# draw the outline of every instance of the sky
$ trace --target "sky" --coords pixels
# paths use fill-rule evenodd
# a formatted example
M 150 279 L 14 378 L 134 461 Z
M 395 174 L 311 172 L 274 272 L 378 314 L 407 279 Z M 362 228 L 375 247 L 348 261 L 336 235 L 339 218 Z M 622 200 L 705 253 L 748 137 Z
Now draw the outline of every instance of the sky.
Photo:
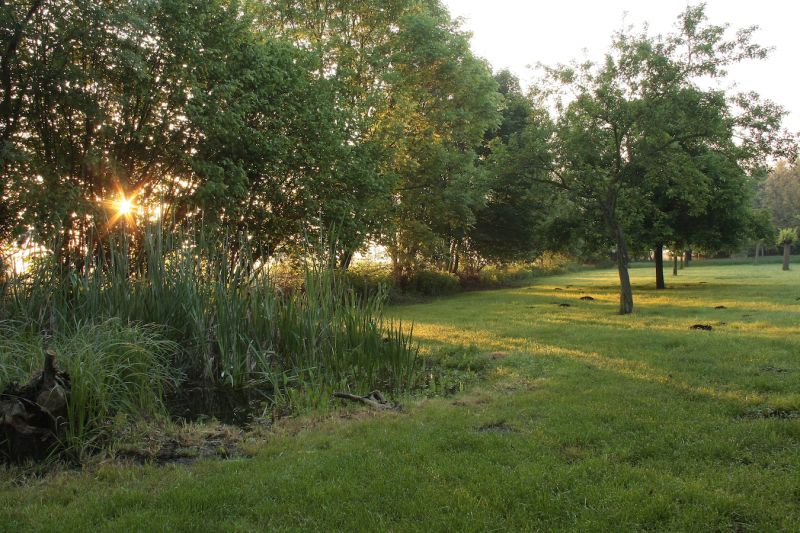
M 488 60 L 496 71 L 506 67 L 517 75 L 525 85 L 536 77 L 536 70 L 529 67 L 541 63 L 548 65 L 586 59 L 600 59 L 607 49 L 613 32 L 631 24 L 638 27 L 647 22 L 653 35 L 671 31 L 678 15 L 687 5 L 687 0 L 442 0 L 453 16 L 463 18 L 463 28 L 473 34 L 472 47 L 475 54 Z M 730 23 L 732 29 L 757 25 L 760 29 L 755 35 L 755 43 L 774 48 L 768 59 L 741 64 L 731 69 L 728 81 L 734 83 L 736 90 L 754 91 L 784 107 L 789 113 L 784 123 L 791 132 L 800 132 L 800 3 L 796 0 L 706 0 L 706 14 L 712 24 Z

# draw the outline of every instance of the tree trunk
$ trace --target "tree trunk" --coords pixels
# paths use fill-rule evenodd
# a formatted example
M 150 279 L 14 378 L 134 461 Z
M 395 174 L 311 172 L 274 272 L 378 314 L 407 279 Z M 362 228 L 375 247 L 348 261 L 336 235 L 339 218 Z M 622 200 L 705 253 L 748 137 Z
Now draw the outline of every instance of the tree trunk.
M 656 289 L 665 289 L 664 271 L 663 264 L 663 244 L 657 244 L 654 252 L 655 256 L 656 280 Z
M 391 257 L 392 269 L 392 276 L 395 281 L 400 282 L 402 278 L 402 268 L 399 257 L 399 253 L 393 252 L 390 257 Z
M 754 256 L 754 265 L 758 263 L 759 259 L 759 255 L 761 246 L 761 242 L 757 240 Z
M 680 259 L 680 267 L 678 267 L 682 270 L 684 267 L 684 262 L 685 264 L 684 258 L 684 254 L 681 254 Z
M 690 262 L 692 261 L 692 252 L 691 248 L 690 248 L 685 251 L 685 266 L 688 267 L 690 266 Z
M 788 271 L 790 270 L 789 266 L 790 262 L 790 252 L 791 244 L 789 243 L 784 243 L 783 266 L 783 271 Z
M 348 250 L 344 250 L 340 256 L 339 267 L 341 271 L 347 271 L 351 264 L 354 256 L 354 252 Z
M 619 314 L 623 315 L 632 313 L 633 309 L 633 298 L 628 267 L 629 262 L 627 245 L 624 231 L 617 225 L 616 229 L 617 251 L 617 263 L 620 282 L 620 301 Z
M 450 256 L 448 266 L 448 272 L 454 274 L 458 272 L 459 264 L 459 244 L 456 239 L 452 239 L 450 249 Z
M 678 255 L 673 253 L 673 276 L 677 276 L 678 274 Z

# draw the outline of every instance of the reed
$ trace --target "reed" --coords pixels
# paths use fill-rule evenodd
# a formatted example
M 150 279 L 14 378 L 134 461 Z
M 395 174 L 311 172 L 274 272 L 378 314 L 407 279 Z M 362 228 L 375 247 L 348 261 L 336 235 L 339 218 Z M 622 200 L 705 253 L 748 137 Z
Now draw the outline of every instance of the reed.
M 165 387 L 174 386 L 180 378 L 207 386 L 246 389 L 262 394 L 268 400 L 313 408 L 327 404 L 334 389 L 401 391 L 415 386 L 419 360 L 411 330 L 383 318 L 384 291 L 364 296 L 351 289 L 346 277 L 332 268 L 309 261 L 300 289 L 283 292 L 274 286 L 260 252 L 249 247 L 245 239 L 208 240 L 201 232 L 164 233 L 158 226 L 143 228 L 136 241 L 124 235 L 111 236 L 68 269 L 51 257 L 44 257 L 25 273 L 7 281 L 0 309 L 8 324 L 0 333 L 6 344 L 22 343 L 26 348 L 0 362 L 0 384 L 27 374 L 39 363 L 42 347 L 54 345 L 65 355 L 73 381 L 74 405 L 70 414 L 70 440 L 90 448 L 101 420 L 119 412 L 132 413 L 161 410 Z

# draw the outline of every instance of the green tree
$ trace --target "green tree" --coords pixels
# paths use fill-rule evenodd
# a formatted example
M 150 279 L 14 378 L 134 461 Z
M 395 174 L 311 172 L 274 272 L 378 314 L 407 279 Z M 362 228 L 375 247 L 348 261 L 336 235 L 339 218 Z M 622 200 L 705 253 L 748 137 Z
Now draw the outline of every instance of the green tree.
M 785 228 L 780 230 L 777 240 L 777 244 L 783 247 L 783 264 L 782 268 L 784 272 L 790 270 L 790 256 L 791 246 L 798 236 L 798 228 Z
M 661 212 L 654 193 L 660 188 L 683 204 L 690 204 L 689 212 L 703 213 L 711 200 L 709 180 L 704 163 L 710 157 L 744 169 L 762 162 L 766 155 L 788 146 L 789 141 L 780 130 L 781 109 L 751 93 L 735 95 L 703 88 L 698 82 L 703 79 L 723 77 L 727 66 L 744 59 L 765 57 L 766 50 L 752 43 L 753 28 L 739 31 L 732 40 L 725 40 L 725 27 L 708 25 L 702 6 L 688 9 L 678 18 L 678 32 L 665 36 L 653 37 L 643 34 L 618 33 L 603 63 L 549 69 L 550 78 L 576 96 L 560 106 L 555 147 L 556 156 L 553 185 L 567 190 L 582 209 L 600 214 L 614 243 L 620 282 L 620 314 L 633 311 L 633 298 L 628 271 L 629 247 L 638 237 L 655 233 L 647 224 L 662 224 L 669 214 Z M 671 235 L 668 226 L 660 234 L 665 239 Z
M 503 96 L 500 126 L 486 133 L 486 145 L 483 151 L 488 189 L 485 206 L 477 211 L 474 225 L 468 231 L 469 246 L 479 260 L 497 262 L 532 259 L 546 250 L 565 247 L 572 240 L 569 235 L 571 227 L 565 223 L 564 210 L 569 207 L 558 190 L 542 185 L 552 165 L 549 142 L 553 130 L 552 123 L 546 113 L 534 108 L 531 101 L 522 94 L 518 79 L 506 70 L 494 75 Z
M 20 142 L 25 120 L 26 102 L 30 97 L 32 89 L 32 66 L 29 52 L 31 43 L 36 37 L 34 25 L 36 20 L 43 8 L 44 0 L 32 0 L 28 2 L 0 2 L 0 241 L 8 237 L 20 207 L 18 203 L 19 199 L 8 186 L 26 171 L 23 158 L 16 144 Z
M 698 247 L 708 252 L 731 251 L 739 247 L 745 238 L 752 233 L 755 215 L 752 210 L 751 178 L 737 163 L 734 157 L 724 151 L 700 149 L 691 154 L 693 167 L 703 176 L 700 180 L 666 179 L 653 188 L 653 211 L 655 219 L 647 220 L 645 231 L 658 236 L 645 241 L 654 245 L 657 260 L 664 242 L 673 250 L 673 275 L 677 275 L 678 256 L 688 247 Z M 664 289 L 663 263 L 656 260 L 656 289 Z M 690 190 L 683 189 L 688 185 L 692 186 Z
M 369 241 L 375 241 L 390 224 L 393 201 L 397 180 L 396 150 L 401 143 L 392 129 L 386 126 L 393 87 L 389 80 L 394 67 L 392 60 L 397 30 L 403 17 L 423 9 L 424 5 L 414 0 L 386 2 L 375 0 L 333 0 L 322 3 L 311 0 L 290 0 L 285 2 L 251 2 L 249 9 L 258 21 L 259 31 L 266 38 L 282 39 L 304 49 L 317 58 L 316 76 L 329 82 L 340 116 L 338 120 L 345 132 L 345 149 L 338 157 L 335 171 L 339 175 L 336 196 L 329 200 L 327 213 L 317 219 L 318 227 L 332 229 L 332 235 L 340 265 L 347 268 L 354 253 Z
M 37 234 L 60 241 L 62 258 L 69 263 L 70 250 L 92 248 L 89 229 L 103 225 L 108 218 L 103 201 L 133 192 L 137 183 L 160 179 L 173 164 L 176 145 L 184 146 L 184 138 L 172 112 L 180 113 L 180 108 L 169 104 L 180 89 L 169 83 L 173 73 L 162 69 L 155 33 L 148 27 L 143 5 L 136 2 L 97 2 L 52 0 L 31 19 L 29 32 L 37 37 L 20 43 L 17 53 L 28 68 L 27 95 L 19 105 L 20 133 L 13 142 L 13 149 L 22 163 L 11 179 L 21 225 L 34 227 Z
M 241 16 L 241 5 L 234 1 L 163 0 L 159 2 L 65 1 L 52 0 L 29 21 L 29 32 L 38 38 L 20 41 L 16 52 L 27 69 L 25 97 L 16 102 L 19 125 L 7 144 L 16 156 L 10 165 L 3 164 L 23 226 L 33 225 L 39 235 L 62 242 L 61 255 L 65 262 L 99 245 L 98 231 L 109 231 L 117 207 L 109 202 L 124 195 L 138 205 L 159 206 L 164 222 L 182 223 L 203 220 L 207 228 L 244 234 L 269 254 L 298 241 L 308 230 L 319 226 L 319 219 L 341 218 L 335 201 L 353 186 L 347 181 L 349 173 L 336 172 L 348 148 L 329 82 L 314 75 L 320 63 L 313 55 L 290 44 L 255 36 L 250 19 Z
M 471 54 L 468 36 L 462 33 L 438 0 L 402 0 L 388 3 L 374 0 L 316 2 L 307 0 L 293 0 L 288 2 L 254 3 L 252 8 L 258 15 L 264 34 L 279 36 L 309 50 L 320 59 L 318 75 L 332 81 L 338 109 L 342 112 L 350 155 L 341 160 L 340 171 L 351 175 L 352 189 L 341 191 L 338 203 L 341 216 L 322 223 L 335 225 L 341 265 L 346 266 L 353 252 L 370 240 L 380 240 L 391 251 L 398 276 L 404 276 L 424 261 L 445 262 L 465 245 L 466 234 L 486 197 L 486 174 L 476 165 L 477 151 L 486 130 L 496 125 L 499 97 L 486 65 Z
M 423 260 L 446 260 L 449 256 L 452 270 L 466 243 L 467 232 L 475 222 L 475 214 L 484 204 L 488 188 L 486 172 L 477 164 L 477 152 L 486 131 L 499 125 L 500 96 L 487 65 L 471 54 L 468 36 L 459 30 L 446 11 L 436 2 L 419 12 L 402 17 L 393 42 L 392 71 L 386 82 L 391 88 L 387 110 L 378 127 L 383 138 L 394 142 L 390 167 L 396 178 L 391 225 L 384 241 L 393 258 L 397 277 L 407 276 Z
M 763 253 L 764 246 L 767 241 L 771 239 L 776 232 L 771 220 L 771 214 L 767 209 L 759 208 L 754 208 L 752 212 L 748 235 L 751 240 L 751 244 L 755 243 L 754 256 L 754 264 L 758 263 L 759 258 Z

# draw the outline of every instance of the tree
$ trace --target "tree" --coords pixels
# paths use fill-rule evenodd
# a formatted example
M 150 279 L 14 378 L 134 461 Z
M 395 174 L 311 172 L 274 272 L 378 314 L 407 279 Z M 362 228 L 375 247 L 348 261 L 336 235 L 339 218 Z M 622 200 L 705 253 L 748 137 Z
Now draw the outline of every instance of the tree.
M 659 218 L 656 222 L 650 221 L 650 231 L 660 235 L 659 243 L 666 242 L 673 251 L 673 275 L 677 275 L 678 255 L 688 247 L 694 246 L 710 251 L 734 250 L 740 246 L 743 239 L 752 233 L 755 221 L 752 205 L 750 177 L 730 155 L 718 150 L 700 149 L 693 154 L 695 168 L 702 174 L 703 180 L 689 182 L 694 190 L 682 190 L 688 180 L 668 179 L 654 189 L 654 211 Z M 663 263 L 656 262 L 657 289 L 664 289 Z
M 203 220 L 207 230 L 242 234 L 269 254 L 298 240 L 321 219 L 341 219 L 337 201 L 362 184 L 352 183 L 350 172 L 339 172 L 344 155 L 349 149 L 328 81 L 312 75 L 319 63 L 313 55 L 288 43 L 258 37 L 237 1 L 166 0 L 162 2 L 53 0 L 29 19 L 27 33 L 37 37 L 19 41 L 15 52 L 27 74 L 11 88 L 26 95 L 14 98 L 14 129 L 3 152 L 16 154 L 2 169 L 21 226 L 34 226 L 37 234 L 62 243 L 59 253 L 66 264 L 101 245 L 98 233 L 111 230 L 116 206 L 109 201 L 124 198 L 138 206 L 158 207 L 166 224 Z
M 0 2 L 0 240 L 7 238 L 15 219 L 19 206 L 15 205 L 13 193 L 7 187 L 24 169 L 24 163 L 16 146 L 24 123 L 25 102 L 30 96 L 32 88 L 31 80 L 32 74 L 31 64 L 27 53 L 30 41 L 36 37 L 32 27 L 34 20 L 43 8 L 44 0 L 32 0 L 28 2 Z
M 103 201 L 133 192 L 138 182 L 157 181 L 167 173 L 185 146 L 183 127 L 176 119 L 182 109 L 173 100 L 182 97 L 183 88 L 174 72 L 182 67 L 160 55 L 156 37 L 149 27 L 143 4 L 135 2 L 72 2 L 52 0 L 29 20 L 29 32 L 37 37 L 20 43 L 16 53 L 27 69 L 26 96 L 18 103 L 19 133 L 12 141 L 13 150 L 18 156 L 16 167 L 9 176 L 20 225 L 34 227 L 37 234 L 61 243 L 59 254 L 64 262 L 70 263 L 71 251 L 91 249 L 90 228 L 99 228 L 109 219 Z
M 468 232 L 470 246 L 479 257 L 487 261 L 501 262 L 532 259 L 550 245 L 545 235 L 548 224 L 558 205 L 555 191 L 544 189 L 538 181 L 546 177 L 549 153 L 547 128 L 528 127 L 523 133 L 513 135 L 506 144 L 496 143 L 485 168 L 488 175 L 488 191 L 485 205 L 476 212 L 474 224 Z
M 437 260 L 455 265 L 464 245 L 468 230 L 475 223 L 475 213 L 484 205 L 487 189 L 487 174 L 477 164 L 477 148 L 481 143 L 487 130 L 496 127 L 499 121 L 500 94 L 486 64 L 470 52 L 468 35 L 463 33 L 439 4 L 431 2 L 428 8 L 402 18 L 393 40 L 392 71 L 386 79 L 390 90 L 387 111 L 377 126 L 381 137 L 393 142 L 391 170 L 396 177 L 391 224 L 383 239 L 392 257 L 396 277 L 406 277 L 422 259 Z
M 777 240 L 777 244 L 783 246 L 783 265 L 782 267 L 783 271 L 788 271 L 790 263 L 790 251 L 792 243 L 798 238 L 798 228 L 785 228 L 780 230 Z
M 206 226 L 249 237 L 252 245 L 268 254 L 294 249 L 305 238 L 313 238 L 328 221 L 343 218 L 342 206 L 358 186 L 351 181 L 354 174 L 340 171 L 348 163 L 345 131 L 341 128 L 342 115 L 336 108 L 330 83 L 312 74 L 318 63 L 313 56 L 285 42 L 258 39 L 240 19 L 232 17 L 208 25 L 212 30 L 204 57 L 208 57 L 212 45 L 218 61 L 204 64 L 201 56 L 196 68 L 203 65 L 202 76 L 195 81 L 194 95 L 186 108 L 186 116 L 199 137 L 188 160 L 190 193 L 183 195 L 180 204 L 183 210 L 179 217 L 201 218 Z
M 546 113 L 534 108 L 530 100 L 521 93 L 518 80 L 507 71 L 502 71 L 495 76 L 503 96 L 501 112 L 502 120 L 497 129 L 487 132 L 483 163 L 488 176 L 488 189 L 485 206 L 477 211 L 475 222 L 468 232 L 469 245 L 479 260 L 498 262 L 533 259 L 547 249 L 565 249 L 572 240 L 570 236 L 571 225 L 565 223 L 565 212 L 569 208 L 559 191 L 542 185 L 552 165 L 549 142 L 553 130 L 552 123 Z
M 752 242 L 755 241 L 754 260 L 754 264 L 757 264 L 760 256 L 763 252 L 763 248 L 766 241 L 774 236 L 776 232 L 771 220 L 771 215 L 768 210 L 761 208 L 755 208 L 752 212 L 749 228 L 748 235 Z
M 628 271 L 629 247 L 640 236 L 654 233 L 649 225 L 664 219 L 654 194 L 660 188 L 683 204 L 691 202 L 689 212 L 702 213 L 709 204 L 708 177 L 702 164 L 710 156 L 745 170 L 790 143 L 779 129 L 783 110 L 751 93 L 728 95 L 722 91 L 704 89 L 698 82 L 703 79 L 724 77 L 726 66 L 744 59 L 765 57 L 766 50 L 752 43 L 753 28 L 739 31 L 732 40 L 725 40 L 725 27 L 707 25 L 702 6 L 689 8 L 678 18 L 678 32 L 665 36 L 653 37 L 622 32 L 615 36 L 612 48 L 601 65 L 589 63 L 547 69 L 552 81 L 575 97 L 565 104 L 559 102 L 552 184 L 569 192 L 583 210 L 599 213 L 614 244 L 620 281 L 620 314 L 633 311 L 633 298 Z M 669 237 L 668 227 L 660 235 Z
M 340 184 L 334 197 L 329 199 L 329 210 L 315 222 L 320 229 L 329 229 L 340 266 L 347 268 L 354 253 L 369 241 L 377 240 L 390 224 L 393 202 L 393 194 L 398 178 L 394 162 L 398 139 L 382 125 L 387 119 L 393 86 L 389 82 L 394 66 L 392 61 L 396 35 L 404 17 L 421 9 L 420 4 L 414 0 L 386 2 L 377 0 L 333 0 L 322 3 L 312 0 L 290 0 L 283 2 L 249 2 L 249 8 L 258 22 L 258 32 L 266 38 L 275 38 L 289 42 L 313 55 L 319 61 L 313 74 L 329 83 L 339 115 L 338 121 L 344 130 L 346 140 L 343 152 L 339 154 L 335 169 Z
M 786 161 L 780 161 L 774 170 L 770 172 L 762 187 L 764 202 L 772 214 L 773 223 L 779 227 L 789 227 L 800 222 L 800 167 L 796 164 L 792 164 Z
M 380 240 L 393 255 L 398 276 L 416 267 L 418 261 L 442 261 L 462 244 L 477 211 L 483 204 L 486 190 L 485 175 L 476 165 L 476 150 L 485 131 L 496 124 L 499 99 L 487 66 L 471 54 L 468 35 L 462 32 L 438 0 L 402 0 L 391 2 L 372 0 L 318 2 L 307 0 L 293 0 L 285 2 L 253 2 L 252 11 L 256 13 L 263 33 L 291 41 L 319 58 L 318 76 L 331 81 L 350 150 L 339 159 L 338 172 L 348 174 L 352 188 L 341 191 L 336 203 L 341 216 L 321 220 L 321 225 L 333 225 L 339 245 L 340 264 L 346 267 L 353 252 L 370 240 Z

